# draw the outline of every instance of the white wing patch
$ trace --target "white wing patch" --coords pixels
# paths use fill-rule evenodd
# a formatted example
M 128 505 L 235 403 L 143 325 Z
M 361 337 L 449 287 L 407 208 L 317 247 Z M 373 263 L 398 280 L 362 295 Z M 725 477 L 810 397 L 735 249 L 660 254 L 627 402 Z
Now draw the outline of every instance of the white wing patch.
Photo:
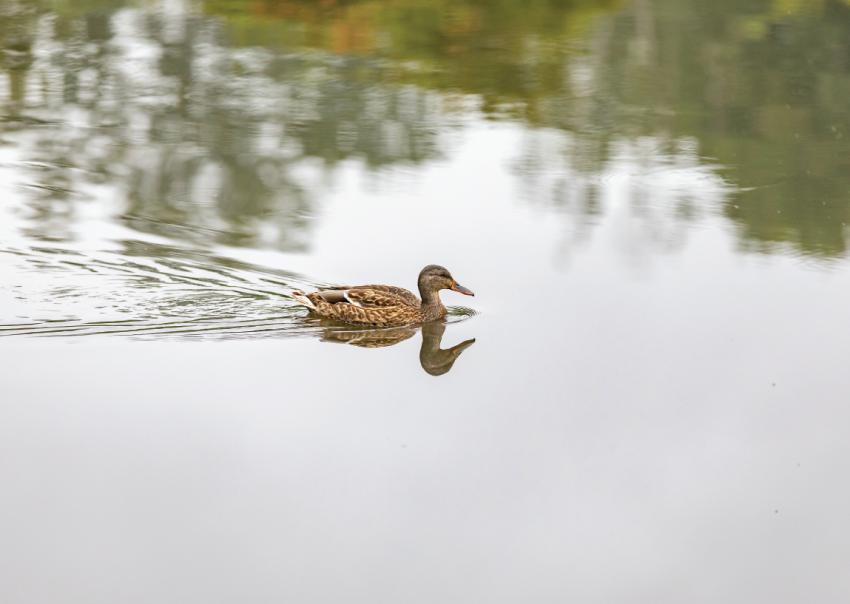
M 348 290 L 344 290 L 346 291 L 343 291 L 343 295 L 346 301 L 354 306 L 362 308 L 363 307 L 361 303 L 359 301 L 351 299 L 348 294 Z

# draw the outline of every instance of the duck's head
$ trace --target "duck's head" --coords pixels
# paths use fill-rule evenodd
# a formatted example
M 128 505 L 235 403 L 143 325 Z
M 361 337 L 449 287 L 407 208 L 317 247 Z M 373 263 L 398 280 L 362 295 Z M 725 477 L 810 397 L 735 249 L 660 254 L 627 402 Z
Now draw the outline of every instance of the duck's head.
M 443 289 L 448 289 L 470 296 L 475 296 L 472 291 L 458 284 L 447 269 L 438 265 L 428 265 L 419 273 L 418 284 L 421 293 L 430 292 L 436 292 Z

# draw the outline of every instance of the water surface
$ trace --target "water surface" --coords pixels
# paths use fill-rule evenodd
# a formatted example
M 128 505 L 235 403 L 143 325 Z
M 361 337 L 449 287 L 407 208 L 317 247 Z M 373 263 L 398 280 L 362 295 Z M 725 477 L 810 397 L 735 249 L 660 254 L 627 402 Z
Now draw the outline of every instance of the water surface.
M 5 364 L 0 421 L 1 600 L 10 604 L 128 602 L 845 602 L 850 595 L 846 473 L 850 279 L 847 220 L 850 210 L 850 5 L 841 0 L 811 2 L 651 0 L 492 2 L 422 0 L 326 2 L 252 0 L 0 2 L 0 354 Z M 412 288 L 421 266 L 442 263 L 477 296 L 443 295 L 452 312 L 445 325 L 382 331 L 345 328 L 311 319 L 288 298 L 292 289 L 378 281 Z

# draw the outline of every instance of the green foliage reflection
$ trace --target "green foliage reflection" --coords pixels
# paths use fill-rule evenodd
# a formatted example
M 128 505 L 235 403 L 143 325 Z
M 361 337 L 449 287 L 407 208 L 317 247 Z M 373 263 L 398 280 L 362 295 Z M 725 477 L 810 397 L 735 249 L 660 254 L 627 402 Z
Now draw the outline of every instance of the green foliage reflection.
M 2 131 L 31 133 L 29 157 L 41 167 L 39 193 L 31 200 L 37 216 L 64 216 L 80 168 L 95 181 L 115 181 L 125 189 L 131 226 L 163 232 L 163 224 L 198 225 L 230 244 L 254 245 L 262 224 L 275 223 L 278 247 L 302 246 L 315 191 L 291 175 L 302 162 L 318 159 L 324 167 L 355 157 L 371 168 L 430 160 L 440 155 L 438 134 L 452 125 L 454 105 L 466 111 L 471 103 L 488 118 L 520 120 L 528 129 L 552 129 L 572 136 L 570 164 L 594 175 L 606 165 L 619 141 L 651 137 L 674 149 L 682 140 L 696 140 L 698 153 L 741 189 L 727 198 L 721 211 L 737 226 L 742 247 L 768 252 L 778 245 L 825 257 L 845 254 L 850 203 L 850 108 L 850 0 L 629 0 L 323 0 L 202 0 L 199 14 L 173 15 L 154 2 L 0 0 L 0 41 L 9 85 Z M 146 62 L 144 79 L 125 69 L 128 36 L 159 58 Z M 90 130 L 67 128 L 55 116 L 71 109 L 82 111 Z M 92 127 L 105 143 L 91 145 Z M 605 211 L 588 199 L 593 212 Z M 202 191 L 198 182 L 215 183 Z

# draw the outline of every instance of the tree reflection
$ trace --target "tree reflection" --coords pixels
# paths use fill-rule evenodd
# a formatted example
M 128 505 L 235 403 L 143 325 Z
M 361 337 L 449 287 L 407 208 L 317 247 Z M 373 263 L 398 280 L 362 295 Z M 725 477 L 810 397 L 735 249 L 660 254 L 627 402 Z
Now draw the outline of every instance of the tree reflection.
M 208 11 L 236 22 L 236 43 L 247 45 L 258 38 L 284 45 L 316 47 L 351 56 L 377 56 L 394 60 L 393 77 L 428 89 L 476 95 L 482 111 L 494 118 L 512 118 L 570 133 L 563 156 L 567 166 L 593 183 L 623 146 L 651 136 L 665 156 L 675 158 L 682 143 L 697 140 L 696 154 L 740 187 L 740 192 L 727 195 L 720 212 L 738 225 L 742 246 L 768 252 L 775 243 L 789 243 L 806 253 L 828 256 L 845 253 L 850 181 L 845 158 L 850 156 L 850 114 L 844 101 L 850 88 L 850 4 L 843 0 L 790 3 L 779 0 L 724 0 L 710 4 L 672 0 L 633 0 L 629 2 L 524 2 L 505 0 L 485 5 L 471 1 L 407 0 L 389 4 L 367 0 L 336 2 L 205 0 Z M 688 222 L 705 210 L 687 194 L 669 207 L 670 214 Z M 596 204 L 590 185 L 579 202 L 590 214 L 611 211 Z M 563 185 L 551 189 L 553 204 L 563 197 Z M 526 173 L 535 180 L 538 163 Z
M 612 21 L 612 29 L 597 34 L 598 60 L 594 70 L 595 106 L 606 106 L 619 131 L 634 136 L 662 134 L 674 141 L 693 136 L 699 143 L 699 155 L 724 167 L 723 176 L 739 185 L 739 192 L 728 196 L 721 211 L 738 225 L 742 246 L 769 252 L 775 244 L 791 244 L 804 253 L 828 256 L 846 253 L 846 222 L 850 213 L 850 172 L 845 168 L 850 152 L 850 113 L 845 102 L 850 86 L 850 5 L 842 0 L 796 3 L 762 0 L 724 0 L 710 4 L 669 0 L 643 0 L 633 3 L 630 13 Z M 589 114 L 577 116 L 580 122 Z
M 73 199 L 94 196 L 93 190 L 107 181 L 122 199 L 120 217 L 132 228 L 161 235 L 234 245 L 269 245 L 282 249 L 301 249 L 307 240 L 315 193 L 336 163 L 356 157 L 376 169 L 389 163 L 418 162 L 433 155 L 438 111 L 425 90 L 383 84 L 380 66 L 368 61 L 342 60 L 323 54 L 271 53 L 262 48 L 241 49 L 228 46 L 227 33 L 217 19 L 198 19 L 188 12 L 178 14 L 117 10 L 114 2 L 94 12 L 70 13 L 6 0 L 2 2 L 9 92 L 3 110 L 7 132 L 27 157 L 29 202 L 34 211 L 34 235 L 49 238 L 70 237 L 65 224 L 56 225 L 45 218 L 50 215 L 73 215 Z M 12 62 L 13 51 L 25 57 Z
M 570 205 L 582 218 L 607 216 L 597 185 L 624 150 L 641 148 L 647 140 L 659 151 L 654 164 L 693 158 L 739 190 L 726 192 L 718 209 L 685 191 L 667 207 L 665 221 L 683 224 L 715 211 L 737 225 L 742 247 L 769 252 L 777 243 L 822 256 L 845 254 L 850 182 L 850 115 L 845 100 L 850 87 L 850 4 L 844 1 L 721 0 L 710 4 L 675 0 L 541 0 L 482 3 L 471 0 L 342 0 L 318 3 L 301 0 L 202 0 L 199 11 L 166 3 L 127 5 L 120 0 L 57 1 L 0 0 L 0 40 L 7 81 L 0 134 L 24 152 L 33 236 L 67 239 L 79 200 L 98 196 L 107 182 L 123 223 L 137 230 L 206 243 L 300 249 L 309 241 L 310 217 L 340 162 L 355 159 L 371 169 L 428 161 L 440 156 L 440 134 L 471 109 L 490 119 L 514 120 L 529 132 L 518 167 L 531 191 L 543 192 L 552 204 Z M 561 136 L 557 153 L 537 154 L 536 145 L 553 132 Z M 549 182 L 547 174 L 560 170 L 562 179 Z

